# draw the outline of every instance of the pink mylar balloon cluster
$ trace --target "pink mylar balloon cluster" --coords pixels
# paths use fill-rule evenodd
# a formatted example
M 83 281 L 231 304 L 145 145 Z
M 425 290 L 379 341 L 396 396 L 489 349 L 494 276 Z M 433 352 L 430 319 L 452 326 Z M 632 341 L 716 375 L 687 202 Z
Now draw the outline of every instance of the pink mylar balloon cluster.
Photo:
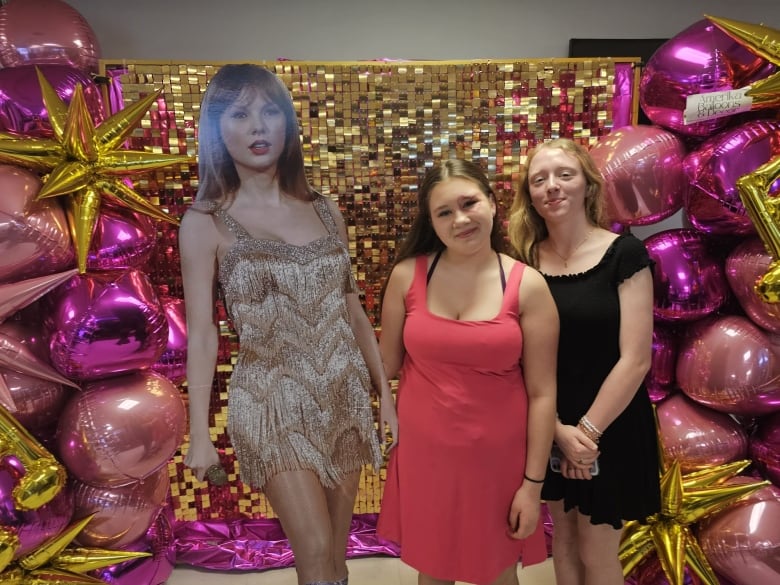
M 682 167 L 685 147 L 681 139 L 671 132 L 654 126 L 627 126 L 618 129 L 603 137 L 591 147 L 590 154 L 605 180 L 605 193 L 609 220 L 626 225 L 645 225 L 657 222 L 672 215 L 681 208 L 686 183 Z
M 60 0 L 11 0 L 0 7 L 0 37 L 3 41 L 0 45 L 0 66 L 9 68 L 33 64 L 66 64 L 86 72 L 97 72 L 100 55 L 100 48 L 94 32 L 81 14 L 65 2 Z
M 137 371 L 123 376 L 117 376 L 85 384 L 84 389 L 72 398 L 61 414 L 58 431 L 59 456 L 70 473 L 81 481 L 98 486 L 115 487 L 142 480 L 161 469 L 174 454 L 183 440 L 186 417 L 183 401 L 177 387 L 166 378 L 152 371 Z

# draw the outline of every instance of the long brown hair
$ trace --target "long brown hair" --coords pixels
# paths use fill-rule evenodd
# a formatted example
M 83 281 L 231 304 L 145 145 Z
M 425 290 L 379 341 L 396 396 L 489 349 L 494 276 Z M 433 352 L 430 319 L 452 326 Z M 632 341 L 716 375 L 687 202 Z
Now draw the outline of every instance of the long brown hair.
M 263 67 L 252 64 L 229 64 L 221 67 L 210 81 L 201 103 L 198 133 L 199 187 L 196 201 L 231 201 L 240 185 L 240 180 L 233 161 L 225 145 L 220 128 L 220 120 L 225 110 L 249 92 L 258 92 L 280 108 L 286 119 L 285 146 L 277 164 L 277 175 L 281 191 L 305 201 L 313 198 L 313 192 L 306 178 L 297 118 L 289 91 L 274 73 Z
M 545 222 L 532 205 L 530 193 L 528 170 L 534 157 L 543 149 L 556 148 L 561 150 L 578 160 L 586 180 L 585 214 L 589 222 L 600 227 L 607 227 L 606 217 L 604 209 L 603 178 L 585 147 L 567 138 L 558 138 L 537 146 L 528 153 L 527 160 L 521 171 L 518 191 L 511 206 L 508 229 L 510 241 L 518 258 L 523 262 L 534 267 L 538 267 L 538 244 L 549 236 Z

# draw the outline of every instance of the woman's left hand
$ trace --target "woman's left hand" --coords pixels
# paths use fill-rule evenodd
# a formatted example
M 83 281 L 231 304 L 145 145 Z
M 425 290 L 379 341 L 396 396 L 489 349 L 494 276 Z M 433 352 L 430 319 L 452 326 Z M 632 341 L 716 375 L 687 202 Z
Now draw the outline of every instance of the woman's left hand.
M 389 389 L 381 393 L 380 402 L 380 418 L 379 422 L 380 426 L 380 441 L 384 448 L 386 454 L 398 444 L 398 421 L 395 403 Z M 390 440 L 387 440 L 388 436 Z
M 539 488 L 533 485 L 529 486 L 526 481 L 516 492 L 510 507 L 508 521 L 509 525 L 508 532 L 509 536 L 514 539 L 522 539 L 526 538 L 532 534 L 536 528 L 539 520 L 541 504 L 539 493 Z

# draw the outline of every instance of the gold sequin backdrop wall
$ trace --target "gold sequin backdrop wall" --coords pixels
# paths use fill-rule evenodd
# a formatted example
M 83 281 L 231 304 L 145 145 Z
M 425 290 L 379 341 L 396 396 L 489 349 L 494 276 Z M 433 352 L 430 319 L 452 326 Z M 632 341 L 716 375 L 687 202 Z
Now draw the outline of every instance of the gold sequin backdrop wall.
M 433 62 L 260 62 L 281 76 L 291 92 L 300 121 L 305 162 L 311 183 L 322 193 L 338 201 L 349 227 L 354 269 L 370 319 L 378 325 L 378 292 L 394 256 L 395 245 L 408 229 L 416 206 L 416 188 L 428 167 L 440 160 L 458 156 L 479 162 L 493 181 L 503 217 L 512 199 L 519 168 L 529 147 L 544 140 L 564 135 L 589 145 L 611 130 L 616 60 L 553 59 L 533 60 Z M 199 105 L 205 87 L 220 63 L 104 62 L 101 71 L 120 83 L 123 103 L 132 103 L 160 87 L 164 92 L 131 138 L 131 148 L 194 156 L 192 164 L 167 167 L 139 180 L 136 189 L 178 218 L 196 194 L 198 183 L 195 159 Z M 253 518 L 273 516 L 264 498 L 238 481 L 234 455 L 225 432 L 228 383 L 238 343 L 223 314 L 219 363 L 212 400 L 212 436 L 221 451 L 231 482 L 227 487 L 213 488 L 194 479 L 178 453 L 170 464 L 173 502 L 178 520 Z M 149 273 L 162 294 L 181 296 L 176 226 L 159 224 L 159 245 Z M 355 513 L 378 512 L 384 473 L 363 472 Z

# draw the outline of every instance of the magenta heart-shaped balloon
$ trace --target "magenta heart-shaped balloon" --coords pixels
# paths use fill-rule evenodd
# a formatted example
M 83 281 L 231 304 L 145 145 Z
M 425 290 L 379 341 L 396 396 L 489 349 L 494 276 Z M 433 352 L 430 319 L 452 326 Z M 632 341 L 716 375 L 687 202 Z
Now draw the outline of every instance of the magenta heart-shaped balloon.
M 168 322 L 156 292 L 149 278 L 142 271 L 131 270 L 103 272 L 75 276 L 47 296 L 47 309 L 44 320 L 46 328 L 50 333 L 50 348 L 51 362 L 60 373 L 72 380 L 88 381 L 151 367 L 163 352 L 168 341 Z
M 150 217 L 126 207 L 109 203 L 103 203 L 96 223 L 87 261 L 87 271 L 127 269 L 125 268 L 144 268 L 153 253 L 157 238 L 156 225 Z
M 56 199 L 34 200 L 40 189 L 41 183 L 37 176 L 29 171 L 13 165 L 0 165 L 0 261 L 0 283 L 9 283 L 59 272 L 75 265 L 75 256 L 65 214 Z

